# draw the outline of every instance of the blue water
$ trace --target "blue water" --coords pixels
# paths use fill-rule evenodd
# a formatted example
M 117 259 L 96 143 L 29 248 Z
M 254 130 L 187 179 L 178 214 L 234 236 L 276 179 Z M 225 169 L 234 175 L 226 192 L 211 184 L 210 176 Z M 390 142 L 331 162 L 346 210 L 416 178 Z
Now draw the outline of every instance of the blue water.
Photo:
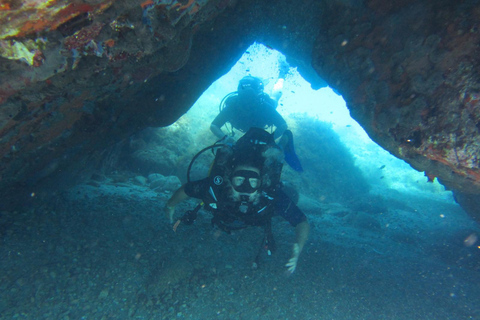
M 183 181 L 192 155 L 215 141 L 208 129 L 209 123 L 218 110 L 218 104 L 223 95 L 234 90 L 236 73 L 228 81 L 214 84 L 190 112 L 169 128 L 152 129 L 131 139 L 132 154 L 118 163 L 118 169 L 101 171 L 85 184 L 60 191 L 51 198 L 34 200 L 31 207 L 16 212 L 0 212 L 0 319 L 367 319 L 480 319 L 480 256 L 479 227 L 454 201 L 450 193 L 437 183 L 428 183 L 425 177 L 400 160 L 393 158 L 358 131 L 358 125 L 342 110 L 333 108 L 319 116 L 306 109 L 297 113 L 287 110 L 287 104 L 295 97 L 284 93 L 282 110 L 294 134 L 297 152 L 304 168 L 303 174 L 284 167 L 283 177 L 295 185 L 300 194 L 299 206 L 309 218 L 311 233 L 294 274 L 288 276 L 284 266 L 290 256 L 294 239 L 294 229 L 280 218 L 274 218 L 273 229 L 278 251 L 271 257 L 262 251 L 258 270 L 251 269 L 263 235 L 260 228 L 248 228 L 229 235 L 212 228 L 209 214 L 203 211 L 193 226 L 180 225 L 176 233 L 164 215 L 164 205 L 177 186 L 167 183 L 158 184 L 147 177 L 154 167 L 165 176 L 174 175 Z M 177 216 L 197 205 L 196 200 L 189 200 L 177 206 Z M 295 86 L 300 82 L 292 69 L 292 77 L 286 86 Z M 305 88 L 295 87 L 304 99 L 308 94 Z M 201 166 L 208 168 L 210 159 L 199 159 Z

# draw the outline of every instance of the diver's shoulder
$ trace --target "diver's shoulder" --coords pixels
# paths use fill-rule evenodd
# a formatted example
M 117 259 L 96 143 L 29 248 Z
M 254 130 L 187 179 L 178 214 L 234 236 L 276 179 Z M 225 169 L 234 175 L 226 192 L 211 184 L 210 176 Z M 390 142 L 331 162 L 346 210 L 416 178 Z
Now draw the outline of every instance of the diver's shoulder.
M 225 100 L 225 103 L 228 105 L 234 104 L 238 104 L 239 98 L 237 94 L 234 94 L 230 96 Z

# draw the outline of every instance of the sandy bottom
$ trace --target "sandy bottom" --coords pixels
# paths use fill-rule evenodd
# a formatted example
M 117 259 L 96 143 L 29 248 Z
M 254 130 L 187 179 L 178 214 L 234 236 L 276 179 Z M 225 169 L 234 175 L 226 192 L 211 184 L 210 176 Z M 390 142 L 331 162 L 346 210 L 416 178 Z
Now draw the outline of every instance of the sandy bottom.
M 295 230 L 279 218 L 274 220 L 274 231 L 278 249 L 272 257 L 263 252 L 258 270 L 250 268 L 258 251 L 263 231 L 258 228 L 247 229 L 228 235 L 212 228 L 208 216 L 202 215 L 193 226 L 181 225 L 175 234 L 163 217 L 163 207 L 170 194 L 153 192 L 149 188 L 126 183 L 121 185 L 80 186 L 26 212 L 2 212 L 0 218 L 0 319 L 329 319 L 480 319 L 480 252 L 474 240 L 479 228 L 456 206 L 416 199 L 406 199 L 403 206 L 393 201 L 392 207 L 375 215 L 350 210 L 340 204 L 324 204 L 302 197 L 300 204 L 308 216 L 312 227 L 311 237 L 303 252 L 296 272 L 290 276 L 286 274 L 284 266 L 290 256 Z M 196 205 L 193 201 L 180 206 L 178 214 Z

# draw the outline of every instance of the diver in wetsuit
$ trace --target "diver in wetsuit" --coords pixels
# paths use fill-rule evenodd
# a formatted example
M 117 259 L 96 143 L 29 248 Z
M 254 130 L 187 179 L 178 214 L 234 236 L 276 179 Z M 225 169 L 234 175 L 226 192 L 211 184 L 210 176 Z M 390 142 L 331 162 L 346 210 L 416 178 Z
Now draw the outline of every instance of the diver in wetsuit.
M 291 131 L 287 129 L 287 124 L 283 117 L 276 110 L 278 100 L 281 96 L 281 91 L 276 89 L 273 99 L 263 91 L 264 87 L 262 80 L 256 77 L 246 76 L 239 81 L 238 90 L 227 95 L 222 101 L 220 105 L 220 112 L 212 122 L 210 128 L 213 133 L 220 139 L 225 138 L 224 142 L 228 144 L 235 143 L 233 128 L 245 133 L 251 128 L 258 128 L 265 129 L 269 127 L 275 127 L 274 138 L 285 153 L 285 161 L 295 170 L 301 172 L 303 169 L 299 159 L 295 152 L 293 141 L 293 135 Z M 222 131 L 221 127 L 227 123 L 231 123 L 231 132 L 227 135 Z M 283 77 L 277 83 L 283 86 Z
M 274 251 L 275 246 L 271 229 L 271 219 L 273 215 L 280 215 L 295 228 L 296 236 L 293 253 L 286 266 L 290 274 L 295 271 L 299 256 L 309 235 L 309 225 L 306 217 L 293 201 L 289 198 L 283 189 L 280 180 L 280 176 L 282 168 L 283 154 L 274 141 L 273 135 L 261 129 L 252 128 L 233 146 L 225 145 L 218 149 L 209 177 L 201 180 L 188 182 L 177 190 L 166 204 L 166 216 L 172 223 L 176 205 L 190 197 L 201 199 L 205 209 L 213 214 L 212 225 L 228 232 L 252 226 L 262 226 L 266 233 L 261 247 L 267 247 L 269 251 Z M 180 223 L 192 224 L 200 207 L 199 205 L 196 210 L 190 211 L 177 221 L 174 228 Z
M 282 136 L 287 128 L 286 122 L 276 109 L 278 101 L 271 98 L 268 94 L 264 93 L 264 85 L 261 79 L 251 76 L 246 76 L 239 81 L 238 90 L 226 96 L 221 105 L 221 111 L 213 121 L 210 127 L 211 131 L 219 138 L 223 138 L 226 134 L 220 128 L 228 122 L 234 128 L 242 132 L 246 132 L 252 127 L 265 129 L 267 127 L 275 126 L 274 138 L 276 139 Z M 231 141 L 234 137 L 229 137 Z

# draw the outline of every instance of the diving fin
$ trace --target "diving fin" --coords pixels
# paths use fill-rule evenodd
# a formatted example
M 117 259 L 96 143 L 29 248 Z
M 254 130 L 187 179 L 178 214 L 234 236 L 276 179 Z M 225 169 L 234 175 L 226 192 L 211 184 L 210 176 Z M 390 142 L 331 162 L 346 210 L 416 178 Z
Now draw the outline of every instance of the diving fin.
M 291 131 L 287 129 L 284 133 L 284 138 L 286 138 L 286 143 L 284 147 L 284 150 L 285 160 L 289 166 L 293 169 L 298 172 L 303 172 L 303 168 L 299 159 L 295 152 L 293 140 L 293 135 Z

